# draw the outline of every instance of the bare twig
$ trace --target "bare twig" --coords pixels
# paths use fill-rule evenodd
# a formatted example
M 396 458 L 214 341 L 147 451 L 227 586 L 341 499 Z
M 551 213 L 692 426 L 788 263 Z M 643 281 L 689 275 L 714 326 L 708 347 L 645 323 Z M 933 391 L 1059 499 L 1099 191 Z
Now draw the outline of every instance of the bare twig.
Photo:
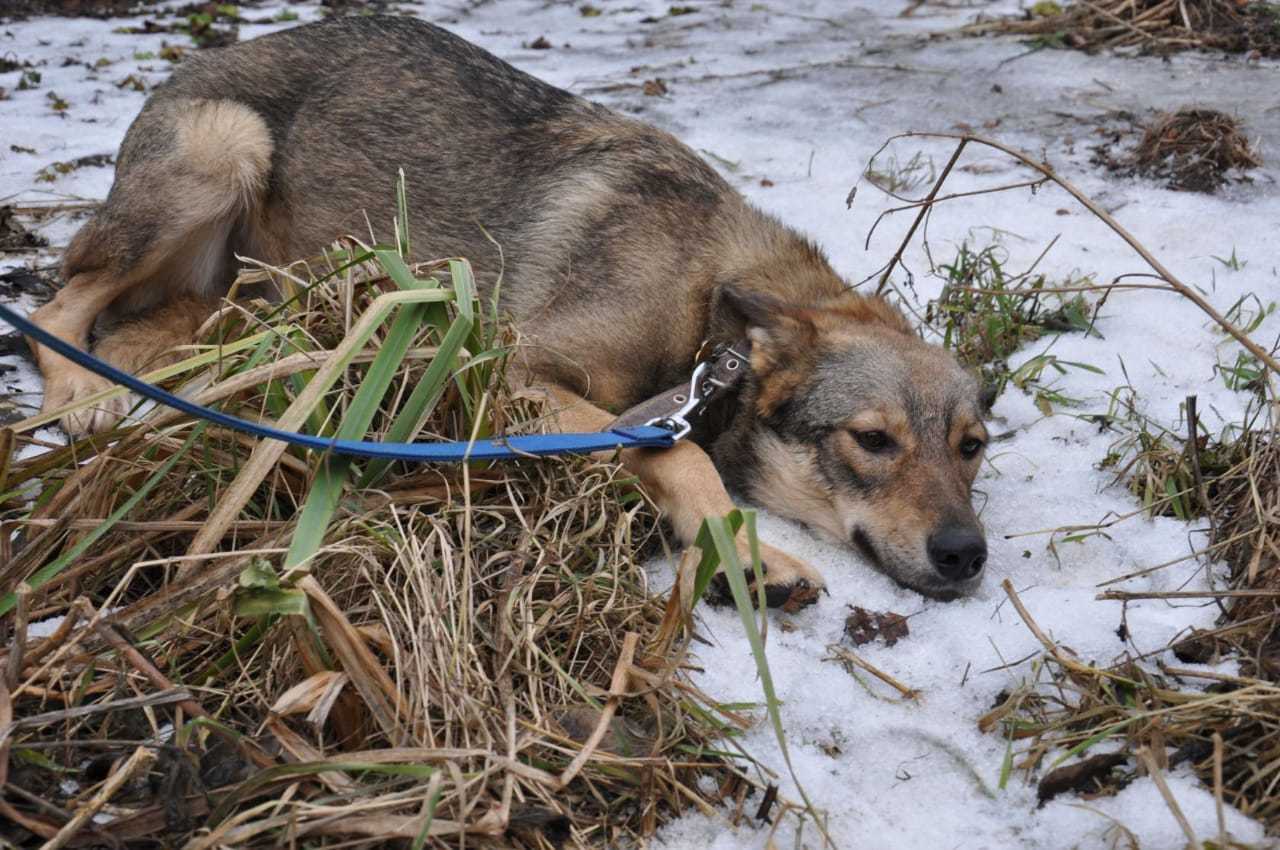
M 901 243 L 882 274 L 877 285 L 876 294 L 880 295 L 888 285 L 890 276 L 894 269 L 901 261 L 902 256 L 920 225 L 932 207 L 939 191 L 959 159 L 968 141 L 968 138 L 962 138 L 931 189 L 928 195 L 921 201 L 920 210 Z
M 1197 291 L 1172 274 L 1150 251 L 1114 218 L 1089 197 L 1049 166 L 1026 153 L 990 138 L 969 134 L 912 131 L 891 138 L 914 138 L 953 139 L 958 141 L 956 149 L 925 201 L 931 201 L 937 194 L 955 162 L 968 144 L 980 144 L 1002 152 L 1038 172 L 1062 188 L 1119 236 L 1166 282 L 1179 294 L 1189 300 L 1273 372 L 1280 374 L 1280 361 L 1228 320 Z M 928 209 L 925 205 L 883 275 L 877 288 L 878 294 L 886 286 L 889 274 L 900 260 L 902 254 Z
M 891 675 L 879 669 L 852 651 L 842 646 L 834 645 L 827 648 L 838 659 L 861 669 L 895 689 L 904 699 L 913 700 L 918 699 L 921 693 L 918 689 L 909 687 Z
M 191 701 L 192 695 L 186 688 L 173 688 L 160 692 L 141 696 L 88 704 L 66 709 L 21 717 L 6 724 L 0 724 L 0 742 L 4 742 L 13 731 L 24 728 L 32 728 L 52 723 L 89 716 L 100 713 L 126 710 Z
M 1280 597 L 1280 588 L 1272 590 L 1256 589 L 1190 591 L 1158 591 L 1144 592 L 1106 591 L 1095 596 L 1096 601 L 1128 601 L 1142 599 L 1212 599 L 1235 598 L 1271 598 Z

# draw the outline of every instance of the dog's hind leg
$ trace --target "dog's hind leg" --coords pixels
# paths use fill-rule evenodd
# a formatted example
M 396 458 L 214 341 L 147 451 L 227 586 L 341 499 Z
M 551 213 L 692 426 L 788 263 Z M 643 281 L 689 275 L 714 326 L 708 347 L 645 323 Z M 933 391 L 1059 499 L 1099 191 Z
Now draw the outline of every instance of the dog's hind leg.
M 232 274 L 233 236 L 249 230 L 260 206 L 270 167 L 272 141 L 265 121 L 248 107 L 225 100 L 157 99 L 150 102 L 132 125 L 121 148 L 116 180 L 105 203 L 69 244 L 63 264 L 67 285 L 31 316 L 37 326 L 78 347 L 87 348 L 94 323 L 105 312 L 124 318 L 188 294 L 204 299 L 220 294 Z M 108 386 L 105 380 L 36 344 L 35 354 L 45 382 L 43 412 L 58 410 Z M 110 427 L 126 411 L 127 399 L 119 398 L 102 407 L 68 412 L 63 418 L 63 427 L 74 436 Z M 143 347 L 154 354 L 157 344 Z
M 187 356 L 177 348 L 195 342 L 199 328 L 217 308 L 219 301 L 194 297 L 180 297 L 138 315 L 114 323 L 94 346 L 94 353 L 104 361 L 126 372 L 139 374 L 175 363 Z
M 684 546 L 692 546 L 703 521 L 710 517 L 723 517 L 735 508 L 711 459 L 704 450 L 692 442 L 683 441 L 668 449 L 628 448 L 621 453 L 622 464 L 638 477 L 645 492 L 654 500 Z M 825 583 L 820 573 L 810 565 L 762 542 L 759 550 L 765 567 L 765 593 L 768 604 L 774 606 L 804 605 L 813 602 Z M 562 386 L 543 384 L 530 388 L 547 393 L 557 425 L 563 431 L 596 431 L 607 427 L 616 417 Z M 745 565 L 751 563 L 746 540 L 740 537 L 737 547 Z

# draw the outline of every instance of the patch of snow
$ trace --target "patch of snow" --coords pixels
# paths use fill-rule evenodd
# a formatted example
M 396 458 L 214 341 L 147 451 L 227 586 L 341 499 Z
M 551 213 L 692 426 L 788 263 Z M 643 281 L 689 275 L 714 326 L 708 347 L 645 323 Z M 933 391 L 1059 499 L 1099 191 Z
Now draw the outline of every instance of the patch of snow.
M 62 616 L 58 616 L 35 622 L 29 623 L 27 629 L 27 636 L 29 640 L 48 637 L 53 634 L 66 618 Z
M 1011 435 L 994 446 L 978 484 L 992 549 L 984 587 L 972 598 L 944 605 L 899 588 L 846 549 L 825 544 L 791 522 L 762 515 L 762 536 L 825 571 L 832 594 L 796 617 L 773 614 L 768 650 L 797 774 L 842 846 L 1080 848 L 1108 846 L 1114 818 L 1147 849 L 1183 847 L 1185 839 L 1151 780 L 1139 778 L 1117 796 L 1089 801 L 1067 793 L 1038 808 L 1034 788 L 1018 773 L 996 790 L 1006 742 L 975 727 L 998 693 L 1029 676 L 1029 664 L 1006 666 L 1041 650 L 998 587 L 1008 577 L 1042 628 L 1086 659 L 1104 664 L 1122 654 L 1155 651 L 1186 629 L 1213 624 L 1213 606 L 1152 600 L 1130 602 L 1124 612 L 1129 641 L 1117 636 L 1122 607 L 1095 598 L 1100 582 L 1189 554 L 1207 542 L 1202 524 L 1134 517 L 1077 543 L 1051 542 L 1044 530 L 1130 515 L 1138 507 L 1132 495 L 1096 467 L 1115 438 L 1077 414 L 1105 412 L 1111 390 L 1130 384 L 1145 415 L 1180 434 L 1184 396 L 1195 393 L 1210 431 L 1238 421 L 1249 397 L 1229 389 L 1214 369 L 1241 351 L 1188 302 L 1150 290 L 1114 293 L 1096 323 L 1102 339 L 1068 335 L 1027 346 L 1013 365 L 1046 351 L 1103 371 L 1068 370 L 1055 387 L 1081 404 L 1047 417 L 1018 389 L 1008 389 L 996 404 L 993 431 Z M 967 125 L 1047 159 L 1221 311 L 1252 294 L 1264 304 L 1280 299 L 1280 277 L 1274 247 L 1280 204 L 1275 165 L 1255 172 L 1255 182 L 1209 196 L 1172 192 L 1146 180 L 1114 178 L 1088 162 L 1103 115 L 1195 104 L 1237 113 L 1264 143 L 1280 138 L 1280 109 L 1274 97 L 1277 64 L 1189 54 L 1166 61 L 1037 49 L 1013 40 L 936 38 L 982 11 L 1014 11 L 1014 2 L 922 8 L 901 19 L 906 2 L 827 0 L 701 3 L 691 15 L 671 16 L 666 0 L 595 1 L 603 14 L 586 18 L 576 4 L 505 0 L 493 3 L 405 3 L 540 77 L 672 131 L 708 157 L 752 202 L 815 238 L 850 281 L 870 276 L 895 251 L 915 213 L 898 212 L 881 223 L 867 251 L 862 240 L 890 201 L 864 182 L 849 210 L 845 200 L 869 159 L 889 135 L 911 129 L 954 132 Z M 47 164 L 115 150 L 145 95 L 114 84 L 134 73 L 154 86 L 169 70 L 163 60 L 134 58 L 180 36 L 114 34 L 120 22 L 58 19 L 10 24 L 0 34 L 0 50 L 40 64 L 41 87 L 16 92 L 17 73 L 0 76 L 12 99 L 0 103 L 7 145 L 0 152 L 0 199 L 102 198 L 111 184 L 110 168 L 80 168 L 45 185 L 34 178 Z M 1029 266 L 1055 235 L 1060 239 L 1038 268 L 1055 280 L 1086 272 L 1101 282 L 1147 268 L 1115 235 L 1056 188 L 947 201 L 934 211 L 927 229 L 934 260 L 950 258 L 960 242 L 1000 241 L 1014 270 Z M 698 686 L 726 703 L 763 699 L 736 613 L 701 609 L 708 645 L 697 648 Z M 828 658 L 850 606 L 909 614 L 911 635 L 890 648 L 873 642 L 857 649 L 866 660 L 922 693 L 913 703 L 866 676 L 866 688 Z M 663 830 L 659 843 L 671 850 L 764 847 L 768 830 L 691 813 Z M 1029 174 L 988 150 L 970 149 L 946 189 L 958 193 L 1026 179 Z M 1129 590 L 1202 589 L 1222 580 L 1222 568 L 1189 560 L 1117 586 Z M 1174 770 L 1166 780 L 1200 839 L 1217 835 L 1213 795 L 1190 774 Z M 941 289 L 918 239 L 905 254 L 920 308 Z M 746 734 L 743 745 L 781 776 L 787 775 L 771 731 L 763 722 Z M 902 162 L 919 150 L 940 168 L 955 146 L 951 141 L 904 139 L 892 149 Z M 1238 841 L 1261 842 L 1261 825 L 1229 808 L 1226 826 Z M 64 244 L 79 222 L 68 216 L 41 230 L 56 245 Z M 1280 316 L 1271 315 L 1253 333 L 1267 347 L 1280 331 Z M 642 82 L 662 77 L 668 93 L 646 97 Z M 315 4 L 287 4 L 305 21 L 320 16 Z M 30 369 L 3 378 L 35 392 Z M 71 103 L 64 116 L 50 110 L 49 91 Z M 670 564 L 654 564 L 655 582 L 669 583 Z M 1213 258 L 1234 253 L 1246 263 L 1236 270 Z M 241 27 L 244 39 L 284 24 Z M 8 143 L 35 149 L 37 154 L 9 152 Z M 551 49 L 527 47 L 543 35 Z M 777 845 L 793 840 L 784 824 Z M 286 5 L 253 10 L 266 17 Z M 89 71 L 100 56 L 112 64 Z

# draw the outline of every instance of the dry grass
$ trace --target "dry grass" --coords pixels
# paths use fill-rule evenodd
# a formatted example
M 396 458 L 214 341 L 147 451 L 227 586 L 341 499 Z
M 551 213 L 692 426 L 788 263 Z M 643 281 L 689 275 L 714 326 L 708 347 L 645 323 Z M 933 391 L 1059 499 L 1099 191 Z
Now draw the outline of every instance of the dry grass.
M 1075 0 L 1068 3 L 1038 3 L 1023 17 L 978 22 L 962 29 L 967 34 L 1001 33 L 1033 36 L 1052 46 L 1061 46 L 1090 51 L 1117 48 L 1135 48 L 1149 53 L 1165 54 L 1192 49 L 1209 49 L 1267 57 L 1280 56 L 1280 6 L 1271 2 L 1240 2 L 1236 0 Z
M 1255 145 L 1247 136 L 1240 121 L 1220 111 L 1200 108 L 1185 108 L 1170 112 L 1157 113 L 1146 123 L 1116 132 L 1111 142 L 1095 147 L 1092 161 L 1121 176 L 1141 176 L 1162 181 L 1169 189 L 1212 193 L 1228 183 L 1251 180 L 1247 172 L 1262 166 L 1262 159 Z M 1138 143 L 1130 148 L 1122 147 L 1124 137 L 1141 133 Z
M 1245 170 L 1261 167 L 1262 161 L 1236 119 L 1217 110 L 1191 108 L 1161 115 L 1148 126 L 1134 154 L 1135 165 L 1141 172 L 1160 177 L 1169 177 L 1171 187 L 1198 191 L 1212 191 L 1225 181 L 1225 175 L 1234 170 Z
M 20 427 L 0 432 L 0 588 L 4 591 L 0 665 L 0 836 L 15 843 L 68 840 L 70 846 L 354 846 L 620 846 L 640 839 L 680 812 L 746 796 L 764 774 L 740 769 L 732 736 L 748 719 L 720 707 L 692 687 L 681 668 L 691 621 L 678 592 L 665 601 L 650 596 L 637 555 L 657 541 L 654 513 L 614 464 L 588 459 L 377 470 L 252 441 L 155 409 L 111 434 L 12 462 L 14 450 L 38 443 Z M 339 434 L 366 409 L 368 438 L 392 439 L 461 316 L 458 304 L 407 304 L 425 315 L 380 330 L 340 365 L 332 390 L 311 393 L 362 315 L 385 289 L 440 286 L 464 293 L 465 263 L 407 268 L 394 257 L 356 251 L 358 261 L 310 286 L 306 267 L 267 272 L 297 296 L 283 311 L 259 303 L 229 308 L 210 327 L 210 338 L 253 341 L 198 350 L 168 381 L 244 417 L 305 418 L 307 430 Z M 506 386 L 502 364 L 512 340 L 477 324 L 408 438 L 453 439 L 539 429 L 539 406 Z M 359 390 L 377 381 L 375 352 L 404 345 L 385 392 L 369 406 Z
M 1009 766 L 1038 774 L 1042 800 L 1067 790 L 1112 794 L 1139 774 L 1176 767 L 1189 764 L 1222 801 L 1263 822 L 1270 833 L 1280 832 L 1280 441 L 1275 420 L 1263 413 L 1226 440 L 1211 440 L 1198 433 L 1191 405 L 1194 440 L 1179 441 L 1171 432 L 1153 436 L 1144 427 L 1129 445 L 1130 459 L 1119 471 L 1142 496 L 1148 512 L 1208 518 L 1210 545 L 1203 551 L 1231 567 L 1229 586 L 1221 590 L 1189 594 L 1187 598 L 1217 604 L 1222 614 L 1215 629 L 1198 630 L 1139 658 L 1127 654 L 1107 667 L 1084 662 L 1040 632 L 1010 586 L 1005 589 L 1047 650 L 1032 674 L 979 722 L 984 730 L 1001 729 L 1019 753 Z M 1238 675 L 1185 667 L 1160 660 L 1167 648 L 1181 664 L 1201 664 L 1234 657 L 1241 663 Z M 1107 591 L 1101 597 L 1121 601 L 1178 596 Z M 1095 757 L 1089 750 L 1102 743 L 1113 753 Z M 1216 847 L 1236 846 L 1219 835 Z
M 1245 597 L 1232 601 L 1225 616 L 1226 620 L 1239 623 L 1251 622 L 1255 624 L 1246 635 L 1247 642 L 1237 644 L 1245 670 L 1253 675 L 1280 682 L 1280 561 L 1280 432 L 1274 427 L 1244 435 L 1241 441 L 1244 446 L 1242 461 L 1214 482 L 1217 491 L 1213 494 L 1214 545 L 1221 547 L 1221 557 L 1232 567 L 1232 587 L 1276 592 L 1275 596 Z

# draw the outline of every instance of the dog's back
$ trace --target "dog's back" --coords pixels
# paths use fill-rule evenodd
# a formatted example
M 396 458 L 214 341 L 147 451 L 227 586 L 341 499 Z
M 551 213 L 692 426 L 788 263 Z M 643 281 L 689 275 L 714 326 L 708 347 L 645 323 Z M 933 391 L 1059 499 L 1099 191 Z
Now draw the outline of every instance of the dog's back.
M 497 239 L 511 229 L 510 210 L 520 208 L 519 192 L 536 191 L 547 162 L 526 149 L 543 141 L 540 128 L 568 111 L 583 119 L 594 109 L 588 104 L 532 78 L 438 27 L 409 18 L 351 17 L 301 27 L 191 57 L 153 95 L 128 132 L 120 152 L 115 185 L 98 219 L 99 230 L 128 221 L 123 239 L 102 239 L 92 232 L 79 239 L 67 258 L 67 277 L 113 260 L 98 253 L 124 241 L 132 250 L 117 260 L 134 267 L 176 230 L 190 231 L 195 222 L 236 218 L 230 246 L 270 261 L 295 259 L 346 233 L 389 238 L 396 172 L 405 169 L 420 201 L 413 220 L 422 256 L 468 255 L 479 265 L 494 250 L 475 225 L 482 223 Z
M 313 254 L 343 233 L 390 240 L 396 175 L 403 168 L 410 186 L 412 246 L 417 259 L 465 255 L 479 271 L 482 285 L 504 273 L 503 306 L 547 354 L 539 366 L 560 371 L 555 377 L 589 391 L 579 364 L 604 349 L 628 365 L 619 379 L 601 375 L 590 395 L 611 404 L 629 404 L 677 379 L 707 331 L 712 288 L 766 256 L 788 266 L 816 264 L 813 296 L 827 295 L 840 282 L 802 240 L 749 207 L 706 163 L 672 136 L 547 85 L 429 22 L 399 17 L 355 17 L 303 26 L 195 57 L 157 90 L 128 133 L 120 154 L 116 183 L 100 214 L 76 238 L 66 257 L 66 277 L 104 269 L 127 283 L 115 305 L 116 313 L 134 313 L 183 293 L 220 295 L 234 270 L 234 254 L 280 263 Z

